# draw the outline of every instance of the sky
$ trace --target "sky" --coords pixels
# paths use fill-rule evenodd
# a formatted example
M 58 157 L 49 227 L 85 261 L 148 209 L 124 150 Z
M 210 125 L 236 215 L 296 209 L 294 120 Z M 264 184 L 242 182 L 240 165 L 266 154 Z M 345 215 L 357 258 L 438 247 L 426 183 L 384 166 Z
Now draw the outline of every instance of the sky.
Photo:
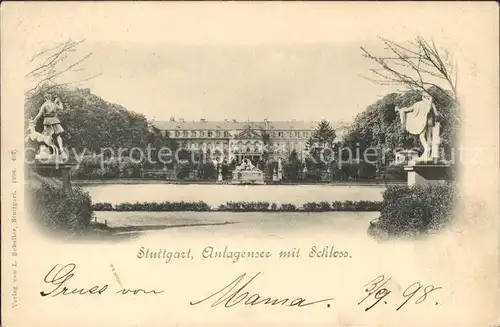
M 391 90 L 387 87 L 377 85 L 362 76 L 370 76 L 368 69 L 373 65 L 361 56 L 358 44 L 350 43 L 346 44 L 284 45 L 185 45 L 153 46 L 94 44 L 89 43 L 84 46 L 94 54 L 84 63 L 85 71 L 80 74 L 90 76 L 98 73 L 102 74 L 84 85 L 108 101 L 119 103 L 128 108 L 162 120 L 172 117 L 196 120 L 203 118 L 210 120 L 234 119 L 241 120 L 261 120 L 265 118 L 272 120 L 318 120 L 323 118 L 334 121 L 348 119 Z
M 92 56 L 82 64 L 83 71 L 65 76 L 69 80 L 79 80 L 97 74 L 101 75 L 77 86 L 87 88 L 104 99 L 158 120 L 166 120 L 172 117 L 198 121 L 201 117 L 210 120 L 234 119 L 241 120 L 313 120 L 348 121 L 372 103 L 396 89 L 377 85 L 362 76 L 372 76 L 368 70 L 376 66 L 361 55 L 361 45 L 377 54 L 383 52 L 379 35 L 398 41 L 412 40 L 416 35 L 437 37 L 440 44 L 457 48 L 458 43 L 439 26 L 448 24 L 434 3 L 432 10 L 425 7 L 430 4 L 381 6 L 377 4 L 314 3 L 195 3 L 90 3 L 62 3 L 26 4 L 23 14 L 30 19 L 19 20 L 18 33 L 24 33 L 24 54 L 32 54 L 44 47 L 68 38 L 85 40 L 73 55 L 75 59 L 92 51 Z M 446 7 L 448 13 L 458 15 L 461 7 Z M 462 37 L 468 30 L 460 31 Z M 44 15 L 37 15 L 42 9 Z

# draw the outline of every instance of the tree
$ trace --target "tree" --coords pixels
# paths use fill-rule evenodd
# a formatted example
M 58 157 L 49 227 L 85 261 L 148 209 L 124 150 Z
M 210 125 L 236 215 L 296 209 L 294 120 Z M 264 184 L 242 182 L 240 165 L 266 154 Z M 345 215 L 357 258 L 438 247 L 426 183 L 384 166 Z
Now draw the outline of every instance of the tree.
M 261 130 L 261 134 L 263 146 L 264 147 L 263 151 L 262 160 L 264 165 L 268 160 L 270 151 L 269 152 L 269 147 L 271 143 L 270 135 L 266 130 L 262 129 Z
M 89 152 L 101 152 L 102 149 L 109 148 L 115 149 L 124 148 L 131 149 L 135 147 L 145 149 L 148 143 L 148 123 L 144 115 L 130 111 L 119 105 L 110 103 L 91 93 L 89 89 L 73 89 L 63 86 L 54 86 L 50 92 L 61 99 L 65 108 L 59 115 L 61 122 L 65 131 L 65 144 L 79 153 L 85 149 Z M 39 88 L 33 95 L 25 100 L 25 117 L 26 121 L 36 115 L 44 100 L 43 95 L 49 86 Z M 42 130 L 44 126 L 37 126 L 37 130 Z M 39 124 L 43 123 L 40 119 Z
M 175 151 L 179 148 L 176 140 L 172 139 L 166 135 L 162 135 L 160 131 L 157 128 L 150 124 L 148 127 L 148 131 L 146 139 L 147 143 L 150 147 L 150 152 L 151 162 L 146 162 L 144 166 L 151 167 L 157 167 L 164 166 L 164 163 L 168 162 L 169 160 L 173 159 Z M 162 150 L 160 150 L 164 148 L 171 150 L 166 152 Z
M 296 150 L 292 150 L 285 165 L 284 166 L 284 174 L 286 179 L 289 180 L 297 180 L 299 176 L 300 169 L 301 164 Z
M 361 46 L 363 56 L 371 60 L 377 64 L 378 68 L 369 70 L 376 76 L 376 79 L 369 79 L 378 84 L 387 85 L 402 85 L 410 89 L 429 93 L 428 89 L 432 87 L 457 104 L 457 82 L 456 65 L 454 64 L 448 51 L 439 49 L 433 41 L 429 42 L 421 37 L 417 37 L 414 41 L 407 42 L 406 44 L 400 44 L 384 38 L 380 38 L 385 46 L 386 53 L 381 55 L 375 55 Z
M 421 147 L 417 137 L 403 130 L 400 120 L 394 111 L 394 107 L 407 107 L 421 100 L 422 91 L 418 90 L 411 90 L 401 94 L 395 93 L 389 94 L 367 107 L 365 111 L 357 115 L 342 140 L 342 162 L 346 162 L 348 158 L 365 161 L 364 154 L 374 154 L 368 160 L 378 166 L 382 171 L 391 160 L 394 150 L 400 148 L 415 149 Z M 432 86 L 428 91 L 432 94 L 436 106 L 442 117 L 441 143 L 445 156 L 450 155 L 456 132 L 455 113 L 456 107 L 448 97 Z
M 88 52 L 83 55 L 72 55 L 76 53 L 78 46 L 84 42 L 84 40 L 74 41 L 69 39 L 61 43 L 57 43 L 44 49 L 36 54 L 30 59 L 29 64 L 31 66 L 30 70 L 25 76 L 31 88 L 26 91 L 26 97 L 30 97 L 39 93 L 40 89 L 43 88 L 47 91 L 57 86 L 66 86 L 81 83 L 90 80 L 102 74 L 100 73 L 88 76 L 81 77 L 74 80 L 68 80 L 64 78 L 75 73 L 78 75 L 83 71 L 82 63 L 92 56 L 92 52 Z
M 321 169 L 325 167 L 325 162 L 331 162 L 333 158 L 330 156 L 334 156 L 336 134 L 335 130 L 331 127 L 329 122 L 325 120 L 322 120 L 314 131 L 309 139 L 306 144 L 306 149 L 310 155 L 307 160 L 308 169 L 320 168 Z
M 314 132 L 312 134 L 307 143 L 307 148 L 311 149 L 321 147 L 328 147 L 333 148 L 334 143 L 336 136 L 335 130 L 331 127 L 329 122 L 323 119 L 318 125 Z

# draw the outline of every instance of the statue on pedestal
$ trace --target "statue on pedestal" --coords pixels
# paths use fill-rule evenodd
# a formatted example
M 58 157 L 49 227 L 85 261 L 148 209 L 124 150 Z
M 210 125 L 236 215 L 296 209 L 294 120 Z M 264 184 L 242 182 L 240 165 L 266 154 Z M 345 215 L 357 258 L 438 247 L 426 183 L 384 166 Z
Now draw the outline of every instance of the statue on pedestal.
M 63 141 L 61 135 L 64 131 L 57 116 L 57 110 L 63 110 L 63 106 L 61 100 L 57 96 L 53 102 L 53 98 L 51 94 L 47 93 L 44 96 L 45 101 L 42 105 L 37 115 L 29 123 L 29 131 L 28 138 L 39 143 L 43 143 L 53 152 L 50 154 L 55 156 L 60 155 L 62 159 L 66 158 L 66 153 L 63 146 Z M 44 119 L 43 123 L 44 128 L 42 133 L 37 132 L 35 129 L 36 122 L 43 117 Z M 47 156 L 47 148 L 41 146 L 38 156 Z M 53 143 L 54 135 L 57 141 L 57 146 Z
M 223 180 L 222 175 L 221 169 L 222 163 L 223 162 L 221 158 L 220 160 L 215 159 L 215 163 L 218 174 L 218 178 L 217 176 L 218 181 L 222 181 Z
M 222 181 L 223 179 L 221 171 L 221 167 L 219 165 L 218 172 L 218 181 Z
M 255 170 L 256 168 L 251 162 L 249 159 L 244 159 L 241 164 L 242 165 L 237 166 L 236 169 L 237 170 L 241 171 L 242 170 Z
M 419 159 L 422 161 L 428 161 L 432 159 L 436 160 L 439 159 L 440 131 L 440 123 L 435 120 L 439 115 L 432 98 L 428 93 L 424 92 L 422 95 L 422 100 L 406 108 L 400 108 L 396 107 L 395 110 L 400 115 L 401 123 L 410 134 L 419 136 L 421 142 L 424 150 Z
M 279 181 L 283 179 L 282 168 L 282 163 L 281 158 L 278 158 L 277 174 L 277 178 Z
M 257 183 L 261 184 L 264 183 L 263 172 L 253 165 L 250 160 L 245 158 L 239 166 L 236 166 L 233 172 L 233 178 L 232 183 L 242 184 L 243 183 L 250 183 L 254 184 Z

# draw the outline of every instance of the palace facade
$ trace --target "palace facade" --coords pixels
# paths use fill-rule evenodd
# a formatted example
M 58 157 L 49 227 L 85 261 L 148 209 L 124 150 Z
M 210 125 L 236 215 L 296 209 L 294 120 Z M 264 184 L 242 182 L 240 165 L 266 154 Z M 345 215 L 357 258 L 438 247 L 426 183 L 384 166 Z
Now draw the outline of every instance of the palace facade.
M 211 152 L 217 158 L 231 161 L 235 159 L 239 162 L 243 159 L 247 158 L 255 162 L 261 159 L 265 150 L 273 157 L 287 158 L 291 151 L 296 150 L 300 159 L 302 155 L 308 140 L 317 126 L 319 122 L 289 121 L 270 121 L 266 119 L 262 121 L 253 121 L 239 122 L 235 120 L 213 121 L 207 121 L 203 118 L 199 121 L 188 121 L 171 119 L 170 121 L 154 121 L 150 122 L 153 127 L 160 131 L 162 135 L 177 140 L 180 147 L 191 149 L 200 149 Z

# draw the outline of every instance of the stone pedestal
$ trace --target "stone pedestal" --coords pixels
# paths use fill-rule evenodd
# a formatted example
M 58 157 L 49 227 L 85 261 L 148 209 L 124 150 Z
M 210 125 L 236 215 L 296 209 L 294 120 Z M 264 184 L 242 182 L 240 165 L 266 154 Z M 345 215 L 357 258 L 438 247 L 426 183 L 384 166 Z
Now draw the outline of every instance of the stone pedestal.
M 435 184 L 440 184 L 444 183 L 453 179 L 451 169 L 452 168 L 450 164 L 442 162 L 412 162 L 403 168 L 408 172 L 408 186 L 425 186 Z
M 40 182 L 48 182 L 52 179 L 56 179 L 62 183 L 62 187 L 67 190 L 71 187 L 71 177 L 70 170 L 77 165 L 76 164 L 68 163 L 46 163 L 36 162 L 27 165 L 27 169 L 31 172 L 38 174 L 43 180 Z M 30 179 L 33 177 L 29 174 L 28 179 Z
M 275 169 L 272 176 L 272 180 L 273 182 L 277 182 L 278 180 L 278 174 L 276 169 Z
M 264 175 L 261 170 L 256 169 L 252 169 L 254 170 L 237 170 L 233 171 L 233 177 L 231 181 L 232 184 L 264 184 Z
M 418 156 L 418 152 L 414 150 L 408 149 L 404 150 L 402 150 L 396 153 L 395 162 L 393 163 L 398 164 L 406 164 L 413 161 L 417 160 Z

